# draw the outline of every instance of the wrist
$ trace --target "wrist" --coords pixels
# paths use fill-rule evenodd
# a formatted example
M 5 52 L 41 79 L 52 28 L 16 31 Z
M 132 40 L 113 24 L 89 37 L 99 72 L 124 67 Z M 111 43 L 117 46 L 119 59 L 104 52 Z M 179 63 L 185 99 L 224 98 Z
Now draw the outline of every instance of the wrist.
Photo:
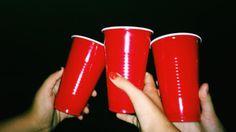
M 29 111 L 30 112 L 26 112 L 24 115 L 24 117 L 26 121 L 29 125 L 30 127 L 31 125 L 31 129 L 32 131 L 36 131 L 49 132 L 50 130 L 50 124 L 45 124 L 43 120 L 41 120 L 41 118 L 36 116 L 38 115 L 34 113 L 36 112 L 33 112 Z

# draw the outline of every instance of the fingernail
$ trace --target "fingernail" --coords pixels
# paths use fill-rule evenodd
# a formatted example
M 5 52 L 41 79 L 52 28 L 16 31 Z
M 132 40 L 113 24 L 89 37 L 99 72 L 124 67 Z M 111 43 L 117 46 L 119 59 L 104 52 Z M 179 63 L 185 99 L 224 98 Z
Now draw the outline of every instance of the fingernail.
M 117 73 L 113 72 L 110 72 L 109 75 L 110 78 L 113 79 L 117 78 L 118 77 Z
M 156 85 L 158 86 L 158 81 L 156 81 Z
M 64 68 L 65 67 L 60 67 L 60 70 L 58 71 L 62 71 Z
M 83 116 L 81 114 L 78 118 L 79 120 L 83 120 Z
M 206 83 L 207 87 L 206 92 L 208 96 L 209 94 L 209 85 L 210 84 Z

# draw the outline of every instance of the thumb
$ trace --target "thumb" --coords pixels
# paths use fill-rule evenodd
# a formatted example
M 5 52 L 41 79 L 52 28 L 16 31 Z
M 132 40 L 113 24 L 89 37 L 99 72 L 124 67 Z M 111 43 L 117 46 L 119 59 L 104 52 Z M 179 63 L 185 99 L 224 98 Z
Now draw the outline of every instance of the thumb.
M 201 116 L 201 120 L 203 127 L 205 130 L 206 131 L 212 131 L 217 132 L 224 131 L 224 128 L 221 122 L 215 112 L 215 111 L 211 97 L 208 91 L 209 91 L 209 85 L 207 83 L 203 83 L 200 88 L 199 92 L 199 96 L 202 110 Z
M 56 84 L 59 85 L 57 83 L 59 79 L 60 81 L 60 79 L 62 76 L 64 70 L 63 66 L 60 70 L 53 73 L 45 80 L 41 87 L 43 89 L 41 90 L 52 91 L 52 89 Z
M 199 92 L 199 96 L 202 110 L 203 115 L 204 114 L 215 113 L 213 105 L 211 98 L 211 97 L 208 91 L 209 91 L 209 85 L 207 83 L 203 83 L 200 88 Z
M 146 72 L 145 78 L 144 81 L 144 87 L 143 91 L 156 105 L 157 106 L 162 109 L 162 105 L 161 100 L 160 98 L 158 89 L 156 87 L 153 77 L 150 73 Z

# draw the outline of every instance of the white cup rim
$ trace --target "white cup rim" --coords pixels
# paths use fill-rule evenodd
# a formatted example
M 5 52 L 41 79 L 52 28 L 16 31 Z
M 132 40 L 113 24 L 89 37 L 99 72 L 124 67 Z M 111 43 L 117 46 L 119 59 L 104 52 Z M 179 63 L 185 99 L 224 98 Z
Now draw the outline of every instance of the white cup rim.
M 104 44 L 98 41 L 88 37 L 80 35 L 72 35 L 71 38 L 75 38 L 74 37 L 78 38 L 82 38 L 87 40 L 92 41 L 102 46 L 104 46 Z
M 193 36 L 197 37 L 200 41 L 201 42 L 202 42 L 202 38 L 198 35 L 193 33 L 185 32 L 178 32 L 176 33 L 171 33 L 160 36 L 151 41 L 151 44 L 149 45 L 151 45 L 155 42 L 161 39 L 168 37 L 182 35 L 186 35 Z
M 107 30 L 116 29 L 132 29 L 143 30 L 151 32 L 153 35 L 154 31 L 148 28 L 135 26 L 111 26 L 109 27 L 103 28 L 101 31 L 103 32 Z

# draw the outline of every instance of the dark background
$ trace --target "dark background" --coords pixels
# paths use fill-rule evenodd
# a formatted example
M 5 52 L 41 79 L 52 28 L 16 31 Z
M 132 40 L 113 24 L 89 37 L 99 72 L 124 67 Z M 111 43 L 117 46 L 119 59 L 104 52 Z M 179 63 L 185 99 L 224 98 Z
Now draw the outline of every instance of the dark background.
M 58 0 L 43 0 L 39 1 L 31 0 L 24 0 L 18 1 L 16 0 L 0 1 L 0 101 L 0 119 L 4 119 L 12 117 L 23 112 L 29 108 L 33 99 L 34 95 L 46 77 L 50 74 L 60 69 L 61 66 L 65 66 L 67 57 L 71 46 L 71 36 L 75 34 L 87 36 L 102 42 L 104 37 L 101 31 L 102 28 L 110 26 L 139 26 L 152 29 L 154 32 L 151 39 L 167 33 L 180 32 L 188 32 L 195 33 L 202 37 L 203 42 L 199 45 L 200 57 L 200 83 L 204 82 L 208 82 L 210 86 L 210 91 L 215 107 L 217 113 L 223 124 L 228 131 L 233 131 L 232 121 L 235 112 L 233 108 L 235 104 L 234 84 L 235 72 L 235 50 L 235 10 L 232 2 L 225 0 L 200 0 L 196 1 L 186 0 L 147 0 L 143 1 L 133 0 L 106 1 L 98 0 L 68 0 L 64 1 Z M 90 109 L 90 114 L 86 116 L 82 122 L 76 119 L 65 119 L 54 131 L 101 131 L 105 132 L 126 131 L 138 131 L 135 127 L 117 119 L 114 113 L 109 112 L 107 108 L 106 87 L 105 76 L 104 71 L 96 87 L 99 95 L 94 99 L 89 99 Z M 156 79 L 155 72 L 151 50 L 146 70 L 153 74 Z

